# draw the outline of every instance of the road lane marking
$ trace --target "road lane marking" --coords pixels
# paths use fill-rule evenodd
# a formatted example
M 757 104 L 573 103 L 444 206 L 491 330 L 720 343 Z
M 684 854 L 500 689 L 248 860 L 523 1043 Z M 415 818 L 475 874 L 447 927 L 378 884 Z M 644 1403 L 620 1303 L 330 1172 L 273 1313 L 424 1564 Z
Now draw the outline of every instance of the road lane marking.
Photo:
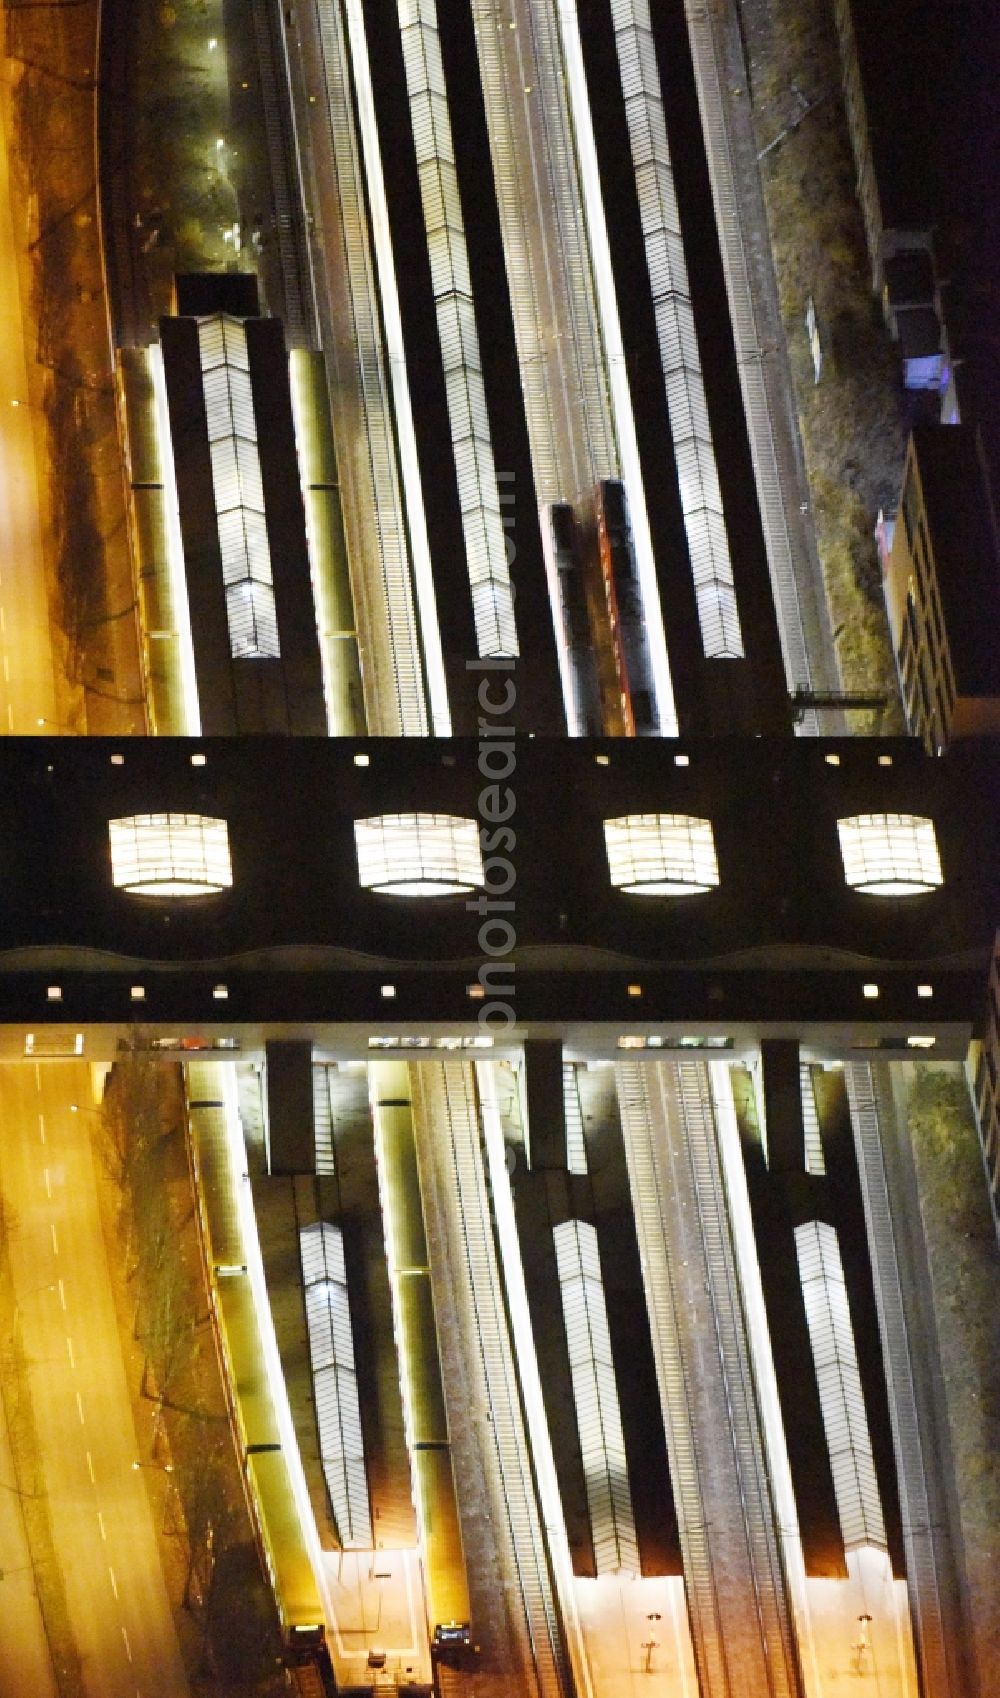
M 66 1334 L 66 1342 L 71 1369 L 75 1372 L 75 1359 L 73 1346 L 71 1337 Z
M 52 1194 L 51 1187 L 51 1182 L 49 1169 L 46 1165 L 44 1169 L 44 1180 L 47 1197 L 50 1199 Z
M 105 1525 L 102 1512 L 98 1509 L 97 1516 L 102 1540 L 106 1542 L 107 1536 Z
M 40 1065 L 37 1061 L 34 1065 L 34 1072 L 36 1088 L 39 1090 L 41 1089 L 41 1082 Z
M 112 1589 L 114 1597 L 118 1599 L 119 1595 L 117 1583 L 113 1568 L 109 1564 L 108 1569 Z
M 6 631 L 5 609 L 0 605 L 0 631 Z
M 44 1146 L 46 1141 L 45 1118 L 43 1114 L 39 1111 L 38 1118 L 40 1140 Z
M 14 726 L 14 716 L 12 704 L 8 701 L 7 708 L 7 712 L 8 726 L 10 731 L 13 732 Z
M 96 1478 L 92 1455 L 88 1448 L 86 1452 L 87 1464 L 91 1482 L 96 1485 Z
M 2 658 L 4 680 L 9 683 L 9 659 L 7 653 L 4 651 Z
M 58 1288 L 61 1306 L 65 1313 L 67 1310 L 67 1303 L 63 1279 L 60 1275 L 58 1282 Z
M 53 1249 L 53 1253 L 58 1255 L 59 1251 L 57 1233 L 55 1223 L 50 1223 L 50 1227 Z
M 130 1663 L 132 1662 L 132 1653 L 126 1628 L 122 1626 L 121 1630 L 127 1656 Z
M 81 1424 L 85 1424 L 85 1419 L 81 1395 L 79 1390 L 76 1391 L 76 1400 L 79 1417 Z

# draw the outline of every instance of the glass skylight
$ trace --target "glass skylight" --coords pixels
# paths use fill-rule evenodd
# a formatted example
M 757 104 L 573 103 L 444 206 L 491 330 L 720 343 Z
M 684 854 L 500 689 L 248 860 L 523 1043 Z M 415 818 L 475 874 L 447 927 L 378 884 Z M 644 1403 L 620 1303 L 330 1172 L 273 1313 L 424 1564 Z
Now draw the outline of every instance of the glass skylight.
M 199 321 L 198 335 L 231 650 L 235 658 L 277 657 L 280 652 L 253 399 L 249 371 L 245 326 L 237 320 L 221 314 Z
M 678 896 L 708 891 L 719 884 L 719 876 L 711 821 L 686 815 L 664 814 L 643 814 L 623 816 L 603 821 L 611 882 L 616 888 L 632 894 Z
M 621 1416 L 596 1232 L 593 1224 L 572 1218 L 552 1228 L 571 1373 L 575 1410 L 598 1575 L 620 1572 L 639 1574 L 639 1562 Z
M 366 889 L 407 897 L 440 896 L 461 893 L 485 884 L 485 877 L 480 848 L 478 823 L 474 819 L 443 814 L 415 813 L 377 816 L 354 821 L 360 884 Z
M 901 896 L 918 894 L 941 885 L 943 877 L 934 825 L 931 819 L 915 815 L 886 813 L 853 816 L 837 821 L 845 879 L 849 886 L 872 895 Z
M 233 882 L 227 822 L 221 819 L 189 814 L 160 813 L 125 817 L 108 821 L 113 885 L 133 894 L 151 895 L 165 898 L 198 896 L 227 889 Z
M 795 1227 L 795 1241 L 807 1321 L 839 1515 L 844 1542 L 848 1550 L 867 1544 L 885 1548 L 885 1532 L 839 1244 L 834 1227 L 814 1220 Z
M 299 1233 L 309 1345 L 323 1470 L 340 1538 L 345 1548 L 372 1548 L 371 1511 L 367 1481 L 342 1229 L 324 1221 L 301 1228 Z

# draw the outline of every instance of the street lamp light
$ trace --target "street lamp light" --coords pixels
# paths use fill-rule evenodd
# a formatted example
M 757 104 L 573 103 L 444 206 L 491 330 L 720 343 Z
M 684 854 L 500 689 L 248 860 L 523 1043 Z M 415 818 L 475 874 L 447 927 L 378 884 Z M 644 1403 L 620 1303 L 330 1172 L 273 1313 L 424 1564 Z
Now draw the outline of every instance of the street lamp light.
M 641 1648 L 646 1653 L 643 1673 L 652 1673 L 652 1656 L 655 1649 L 659 1648 L 659 1643 L 651 1633 L 649 1640 L 641 1643 Z M 658 1622 L 662 1619 L 660 1612 L 652 1612 L 647 1615 L 647 1621 L 651 1624 Z
M 865 1671 L 865 1659 L 872 1649 L 870 1634 L 872 1616 L 866 1612 L 857 1617 L 859 1630 L 858 1637 L 851 1647 L 854 1658 L 854 1672 L 858 1675 L 862 1675 Z

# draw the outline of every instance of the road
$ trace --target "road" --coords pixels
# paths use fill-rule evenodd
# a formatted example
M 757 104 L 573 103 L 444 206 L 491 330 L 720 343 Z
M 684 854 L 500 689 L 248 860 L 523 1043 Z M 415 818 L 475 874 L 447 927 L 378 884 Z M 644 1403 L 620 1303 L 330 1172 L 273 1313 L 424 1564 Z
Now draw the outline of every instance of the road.
M 8 143 L 10 132 L 10 61 L 4 61 L 0 84 L 0 382 L 0 734 L 52 734 L 60 728 L 54 656 L 50 632 L 43 548 L 44 493 L 49 474 L 44 455 L 44 426 L 35 405 L 27 359 L 28 333 L 34 330 L 26 309 L 27 262 L 18 263 L 24 247 L 22 232 L 16 227 L 9 172 Z
M 34 1418 L 71 1627 L 82 1662 L 86 1698 L 183 1698 L 188 1691 L 162 1571 L 149 1490 L 158 1495 L 162 1477 L 132 1466 L 142 1460 L 134 1428 L 99 1210 L 90 1113 L 71 1111 L 72 1102 L 89 1102 L 89 1069 L 83 1062 L 20 1063 L 0 1068 L 0 1185 L 10 1230 L 10 1253 Z M 0 1689 L 5 1698 L 24 1698 L 24 1678 Z

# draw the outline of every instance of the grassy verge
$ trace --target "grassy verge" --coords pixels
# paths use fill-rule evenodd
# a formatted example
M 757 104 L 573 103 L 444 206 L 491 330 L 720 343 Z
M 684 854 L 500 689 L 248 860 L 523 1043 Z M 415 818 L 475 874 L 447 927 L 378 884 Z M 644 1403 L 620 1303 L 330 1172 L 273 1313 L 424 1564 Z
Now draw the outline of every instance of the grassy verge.
M 214 1342 L 185 1149 L 184 1106 L 181 1075 L 138 1050 L 122 1055 L 112 1074 L 102 1111 L 102 1150 L 116 1208 L 116 1230 L 129 1294 L 121 1309 L 134 1315 L 133 1331 L 140 1348 L 138 1398 L 152 1414 L 152 1458 L 171 1468 L 164 1526 L 170 1545 L 165 1562 L 178 1619 L 178 1633 L 193 1693 L 204 1698 L 268 1698 L 287 1691 L 280 1665 L 281 1641 L 275 1601 L 261 1571 Z
M 21 1341 L 8 1244 L 8 1219 L 0 1217 L 0 1395 L 9 1437 L 15 1480 L 30 1556 L 34 1586 L 60 1698 L 78 1698 L 83 1689 L 82 1665 L 70 1620 L 64 1583 L 55 1547 L 50 1506 L 28 1382 L 29 1365 Z
M 873 298 L 862 224 L 854 188 L 854 168 L 841 98 L 839 60 L 827 0 L 739 0 L 748 48 L 755 131 L 761 158 L 762 184 L 832 630 L 845 689 L 884 690 L 892 706 L 879 726 L 867 716 L 853 715 L 855 731 L 902 729 L 874 532 L 879 508 L 896 508 L 905 447 L 905 401 L 898 361 Z M 820 380 L 816 383 L 805 317 L 809 298 L 814 302 L 823 356 Z
M 916 1066 L 906 1069 L 905 1122 L 917 1180 L 937 1330 L 973 1636 L 980 1670 L 993 1672 L 1000 1663 L 1000 1622 L 996 1610 L 996 1538 L 1000 1520 L 1000 1333 L 996 1299 L 1000 1262 L 983 1169 L 979 1140 L 963 1070 L 957 1063 L 949 1066 Z

